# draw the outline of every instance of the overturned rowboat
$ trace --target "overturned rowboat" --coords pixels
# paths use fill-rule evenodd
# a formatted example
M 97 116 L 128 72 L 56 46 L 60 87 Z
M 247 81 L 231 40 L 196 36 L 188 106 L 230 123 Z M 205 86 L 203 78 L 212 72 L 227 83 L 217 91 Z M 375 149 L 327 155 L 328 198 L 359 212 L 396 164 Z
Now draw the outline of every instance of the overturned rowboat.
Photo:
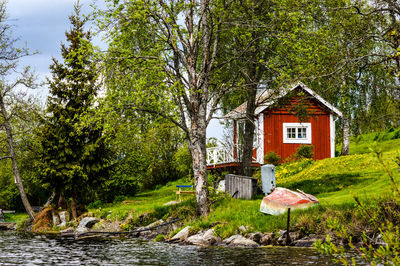
M 319 204 L 318 199 L 312 195 L 304 193 L 303 191 L 299 190 L 297 192 L 284 188 L 278 187 L 273 190 L 274 191 L 263 199 L 260 206 L 260 211 L 263 213 L 273 215 L 278 215 L 282 214 L 286 212 L 289 207 L 292 210 L 301 209 L 305 209 L 315 205 Z

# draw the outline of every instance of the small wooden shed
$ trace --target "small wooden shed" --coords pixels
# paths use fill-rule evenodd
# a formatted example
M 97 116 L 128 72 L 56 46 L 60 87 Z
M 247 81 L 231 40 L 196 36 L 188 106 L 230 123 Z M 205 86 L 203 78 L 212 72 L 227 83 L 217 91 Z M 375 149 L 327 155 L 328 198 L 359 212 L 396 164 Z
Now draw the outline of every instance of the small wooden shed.
M 231 174 L 227 174 L 225 178 L 225 191 L 229 193 L 232 197 L 236 198 L 245 199 L 251 199 L 257 192 L 257 179 L 255 178 L 250 177 Z

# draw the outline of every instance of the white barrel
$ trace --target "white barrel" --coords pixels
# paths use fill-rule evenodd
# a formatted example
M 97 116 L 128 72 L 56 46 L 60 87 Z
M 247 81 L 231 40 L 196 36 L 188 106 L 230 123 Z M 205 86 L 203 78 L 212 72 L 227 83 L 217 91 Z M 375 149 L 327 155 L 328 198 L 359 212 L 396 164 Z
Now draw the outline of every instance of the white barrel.
M 261 172 L 262 190 L 265 195 L 266 195 L 270 194 L 274 189 L 276 187 L 275 170 L 275 166 L 273 165 L 267 164 L 261 166 Z

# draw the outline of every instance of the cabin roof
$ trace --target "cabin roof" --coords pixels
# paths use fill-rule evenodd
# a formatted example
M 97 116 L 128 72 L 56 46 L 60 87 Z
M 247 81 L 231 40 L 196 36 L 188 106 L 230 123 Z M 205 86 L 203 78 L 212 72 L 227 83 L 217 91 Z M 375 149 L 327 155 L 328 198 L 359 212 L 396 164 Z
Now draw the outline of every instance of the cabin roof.
M 342 118 L 342 113 L 336 108 L 316 93 L 301 82 L 298 82 L 292 85 L 279 89 L 279 91 L 269 90 L 264 90 L 256 96 L 257 100 L 257 107 L 255 111 L 255 115 L 259 114 L 272 105 L 277 101 L 275 100 L 282 98 L 290 92 L 294 90 L 299 87 L 308 93 L 312 96 L 319 102 L 333 113 Z M 237 119 L 244 118 L 247 106 L 247 102 L 245 102 L 224 116 L 224 118 Z

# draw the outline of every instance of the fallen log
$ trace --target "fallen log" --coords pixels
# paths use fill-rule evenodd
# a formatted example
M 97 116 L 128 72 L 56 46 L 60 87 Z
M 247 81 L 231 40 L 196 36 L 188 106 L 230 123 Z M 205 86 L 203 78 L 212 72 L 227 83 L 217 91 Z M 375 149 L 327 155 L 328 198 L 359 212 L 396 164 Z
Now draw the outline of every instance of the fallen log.
M 102 235 L 131 235 L 146 231 L 150 231 L 158 228 L 164 226 L 178 222 L 184 219 L 176 219 L 168 222 L 167 222 L 148 228 L 144 228 L 136 229 L 128 231 L 114 232 L 92 231 L 85 232 L 85 233 L 78 234 L 74 237 L 79 238 L 83 238 L 96 236 L 95 237 Z

